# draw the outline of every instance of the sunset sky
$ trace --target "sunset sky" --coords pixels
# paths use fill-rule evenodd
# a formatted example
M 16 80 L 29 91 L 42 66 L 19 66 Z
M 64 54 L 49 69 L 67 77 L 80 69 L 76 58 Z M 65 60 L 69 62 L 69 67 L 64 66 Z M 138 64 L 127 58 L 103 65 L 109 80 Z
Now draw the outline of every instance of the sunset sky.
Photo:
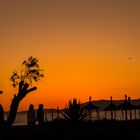
M 105 99 L 109 99 L 112 94 L 113 99 L 123 99 L 125 94 L 134 98 L 140 98 L 140 0 L 0 0 L 0 90 L 3 90 L 3 94 L 0 95 L 0 102 L 3 106 L 5 110 L 8 110 L 14 94 L 17 93 L 17 88 L 13 89 L 10 79 L 13 70 L 20 68 L 22 61 L 32 55 L 33 56 L 38 58 L 40 66 L 44 69 L 45 78 L 44 78 L 35 84 L 39 89 L 26 96 L 20 104 L 19 110 L 23 110 L 28 109 L 29 104 L 33 103 L 37 109 L 39 103 L 43 103 L 46 108 L 55 108 L 58 106 L 61 108 L 65 106 L 66 102 L 74 97 L 79 99 L 83 102 L 88 101 L 88 97 L 91 96 L 93 100 Z

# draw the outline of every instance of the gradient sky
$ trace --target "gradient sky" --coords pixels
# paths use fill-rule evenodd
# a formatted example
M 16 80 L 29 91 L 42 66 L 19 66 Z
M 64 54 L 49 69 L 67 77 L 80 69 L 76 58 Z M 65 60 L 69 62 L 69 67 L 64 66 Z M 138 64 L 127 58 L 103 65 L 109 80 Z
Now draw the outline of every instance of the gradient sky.
M 87 101 L 89 96 L 92 96 L 94 100 L 103 99 L 109 99 L 110 95 L 112 95 L 114 99 L 123 99 L 125 94 L 127 94 L 133 98 L 140 98 L 140 0 L 0 0 L 0 90 L 3 90 L 4 94 L 0 95 L 0 102 L 3 106 L 5 110 L 8 110 L 14 93 L 16 93 L 18 89 L 13 89 L 9 80 L 13 70 L 19 68 L 23 60 L 32 55 L 40 59 L 40 66 L 44 69 L 45 77 L 39 83 L 35 84 L 38 88 L 38 90 L 29 94 L 21 103 L 19 109 L 23 110 L 27 109 L 30 103 L 33 103 L 37 109 L 39 103 L 43 103 L 46 108 L 54 107 L 55 108 L 58 106 L 63 107 L 69 99 L 75 97 L 79 99 L 83 102 Z

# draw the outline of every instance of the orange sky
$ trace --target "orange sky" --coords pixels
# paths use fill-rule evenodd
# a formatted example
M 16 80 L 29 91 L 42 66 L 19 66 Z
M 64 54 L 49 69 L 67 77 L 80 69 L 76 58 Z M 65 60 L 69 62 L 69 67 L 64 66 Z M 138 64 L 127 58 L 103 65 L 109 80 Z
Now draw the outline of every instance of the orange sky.
M 140 98 L 140 16 L 140 0 L 67 0 L 4 0 L 0 0 L 0 65 L 0 90 L 3 90 L 4 94 L 0 96 L 0 102 L 3 106 L 5 110 L 8 110 L 13 94 L 17 92 L 17 89 L 13 89 L 11 85 L 10 78 L 12 71 L 19 67 L 23 60 L 32 55 L 40 59 L 40 64 L 44 70 L 45 76 L 46 77 L 36 84 L 38 90 L 29 94 L 21 103 L 19 109 L 23 110 L 27 109 L 30 103 L 33 103 L 37 109 L 39 103 L 43 103 L 46 108 L 54 107 L 55 108 L 58 106 L 63 107 L 69 99 L 76 97 L 83 102 L 87 101 L 89 96 L 92 96 L 94 100 L 103 99 L 109 99 L 110 95 L 112 95 L 114 99 L 123 99 L 125 94 L 127 94 L 133 98 Z M 131 56 L 131 60 L 127 59 Z

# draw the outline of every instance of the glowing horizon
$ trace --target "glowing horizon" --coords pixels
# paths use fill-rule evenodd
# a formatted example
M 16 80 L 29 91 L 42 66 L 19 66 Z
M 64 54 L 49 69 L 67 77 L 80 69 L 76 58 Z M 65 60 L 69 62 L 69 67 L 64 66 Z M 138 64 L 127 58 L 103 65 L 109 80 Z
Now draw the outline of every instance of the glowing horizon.
M 93 100 L 108 99 L 113 95 L 113 99 L 124 99 L 124 94 L 126 94 L 132 98 L 140 98 L 140 39 L 140 21 L 139 17 L 140 13 L 140 2 L 128 0 L 107 0 L 106 2 L 103 0 L 96 1 L 84 0 L 59 0 L 47 1 L 27 0 L 15 0 L 14 3 L 9 0 L 1 2 L 0 9 L 1 22 L 0 27 L 0 64 L 0 88 L 4 93 L 0 95 L 0 102 L 3 106 L 5 110 L 9 110 L 10 104 L 13 97 L 17 90 L 12 88 L 12 83 L 10 82 L 10 78 L 12 71 L 20 67 L 22 61 L 31 55 L 38 58 L 40 66 L 44 69 L 45 78 L 44 78 L 35 85 L 38 87 L 37 91 L 30 93 L 21 103 L 18 110 L 26 110 L 31 102 L 37 108 L 39 103 L 43 103 L 45 108 L 49 108 L 64 107 L 67 101 L 75 97 L 84 102 L 88 101 L 89 96 L 92 96 Z

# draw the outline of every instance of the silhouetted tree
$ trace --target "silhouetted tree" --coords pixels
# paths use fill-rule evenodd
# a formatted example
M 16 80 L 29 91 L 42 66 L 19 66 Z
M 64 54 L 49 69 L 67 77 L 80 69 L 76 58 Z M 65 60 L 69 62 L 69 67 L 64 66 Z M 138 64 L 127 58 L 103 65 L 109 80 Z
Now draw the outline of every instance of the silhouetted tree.
M 63 115 L 66 120 L 77 121 L 82 120 L 86 120 L 88 115 L 85 110 L 81 107 L 81 105 L 80 101 L 77 101 L 77 99 L 73 99 L 72 102 L 70 99 L 64 110 L 64 114 Z
M 12 84 L 14 88 L 17 86 L 18 86 L 18 91 L 17 95 L 14 95 L 14 97 L 11 103 L 10 108 L 9 114 L 8 118 L 6 122 L 6 125 L 11 126 L 15 120 L 19 104 L 22 99 L 29 93 L 37 89 L 37 87 L 36 86 L 32 87 L 30 87 L 31 85 L 34 81 L 36 82 L 40 80 L 44 75 L 42 74 L 42 70 L 40 68 L 38 63 L 38 59 L 34 57 L 30 56 L 27 60 L 23 61 L 22 66 L 20 70 L 20 71 L 15 70 L 12 75 L 11 78 L 11 80 L 13 84 Z

